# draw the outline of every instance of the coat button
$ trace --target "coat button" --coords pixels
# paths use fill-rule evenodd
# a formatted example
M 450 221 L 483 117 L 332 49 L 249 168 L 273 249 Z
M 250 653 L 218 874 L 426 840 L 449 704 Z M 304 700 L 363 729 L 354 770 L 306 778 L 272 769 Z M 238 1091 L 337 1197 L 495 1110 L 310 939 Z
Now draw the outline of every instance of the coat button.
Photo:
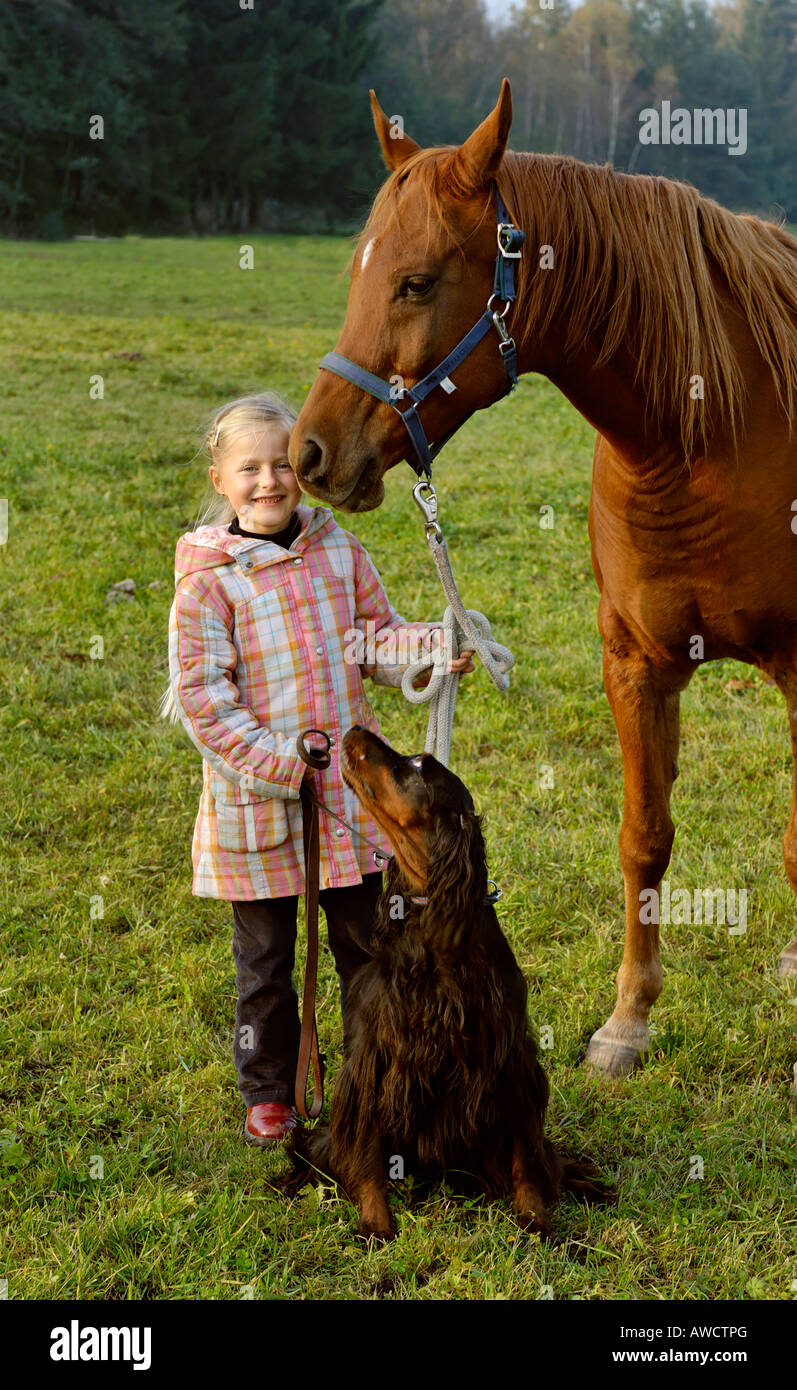
M 322 654 L 323 652 L 323 647 L 318 645 L 315 649 L 315 650 L 317 654 Z
M 330 735 L 329 739 L 330 745 L 334 745 L 336 741 L 335 737 Z
M 346 833 L 343 827 L 336 827 L 335 834 L 339 837 L 343 836 Z
M 303 562 L 302 557 L 298 557 L 292 562 L 296 565 L 301 565 Z

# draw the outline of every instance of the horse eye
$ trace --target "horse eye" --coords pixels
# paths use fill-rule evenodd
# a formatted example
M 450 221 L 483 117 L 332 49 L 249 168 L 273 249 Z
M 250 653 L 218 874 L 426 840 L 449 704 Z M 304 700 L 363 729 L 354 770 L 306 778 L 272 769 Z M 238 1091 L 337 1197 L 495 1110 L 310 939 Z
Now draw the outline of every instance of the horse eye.
M 430 278 L 419 276 L 411 276 L 406 282 L 406 289 L 413 295 L 424 295 L 431 287 L 433 282 Z

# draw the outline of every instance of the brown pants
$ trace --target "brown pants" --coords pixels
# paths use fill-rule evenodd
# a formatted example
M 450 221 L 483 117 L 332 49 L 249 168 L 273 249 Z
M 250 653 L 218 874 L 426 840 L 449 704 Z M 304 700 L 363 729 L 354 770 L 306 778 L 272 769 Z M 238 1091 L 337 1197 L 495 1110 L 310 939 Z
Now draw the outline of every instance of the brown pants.
M 292 981 L 297 925 L 298 896 L 233 902 L 234 925 L 233 944 L 238 996 L 233 1054 L 241 1097 L 247 1106 L 270 1101 L 293 1105 L 300 1030 L 298 997 Z M 326 918 L 327 934 L 340 982 L 341 1006 L 345 1024 L 346 997 L 349 981 L 357 969 L 373 957 L 368 945 L 375 921 L 376 905 L 383 886 L 382 872 L 365 874 L 359 885 L 321 890 L 318 898 Z

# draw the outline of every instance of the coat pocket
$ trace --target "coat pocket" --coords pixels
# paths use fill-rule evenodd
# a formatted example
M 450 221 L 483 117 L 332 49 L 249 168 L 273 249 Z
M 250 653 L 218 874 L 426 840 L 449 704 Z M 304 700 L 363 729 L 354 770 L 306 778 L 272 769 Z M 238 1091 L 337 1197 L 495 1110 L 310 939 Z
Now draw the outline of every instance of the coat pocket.
M 210 786 L 216 821 L 216 831 L 219 848 L 234 852 L 251 853 L 275 847 L 287 839 L 289 832 L 289 822 L 284 798 L 262 798 L 251 792 L 246 792 L 226 779 L 216 775 L 211 775 Z

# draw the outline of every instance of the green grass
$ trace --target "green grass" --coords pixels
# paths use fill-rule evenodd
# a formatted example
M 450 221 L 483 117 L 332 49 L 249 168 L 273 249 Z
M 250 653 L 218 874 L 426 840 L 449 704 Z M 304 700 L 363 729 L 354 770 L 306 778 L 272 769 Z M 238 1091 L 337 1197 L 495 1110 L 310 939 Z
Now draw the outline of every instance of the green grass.
M 348 245 L 344 240 L 256 238 L 255 271 L 239 271 L 237 238 L 0 245 L 4 299 L 0 343 L 7 397 L 0 421 L 0 494 L 9 498 L 9 539 L 0 550 L 2 923 L 0 1093 L 1 1273 L 11 1298 L 530 1299 L 550 1285 L 556 1299 L 791 1299 L 796 1283 L 791 1065 L 797 1052 L 794 986 L 773 974 L 779 950 L 795 933 L 795 907 L 779 854 L 791 796 L 791 764 L 783 703 L 756 673 L 724 661 L 701 669 L 683 699 L 681 771 L 673 802 L 678 831 L 669 878 L 674 887 L 747 886 L 751 919 L 743 937 L 700 925 L 664 929 L 665 989 L 655 1009 L 651 1060 L 629 1080 L 607 1082 L 582 1066 L 587 1038 L 611 1011 L 622 940 L 622 882 L 615 850 L 622 806 L 622 763 L 603 686 L 586 523 L 593 432 L 547 381 L 526 377 L 513 397 L 472 418 L 435 467 L 444 531 L 466 606 L 483 612 L 516 658 L 509 696 L 499 695 L 480 668 L 461 683 L 451 760 L 484 814 L 491 874 L 505 891 L 498 913 L 528 980 L 534 1026 L 552 1026 L 550 1134 L 592 1155 L 621 1191 L 617 1208 L 593 1211 L 565 1198 L 554 1217 L 565 1242 L 553 1251 L 519 1232 L 507 1204 L 460 1199 L 454 1182 L 421 1195 L 395 1186 L 399 1240 L 366 1253 L 354 1239 L 355 1209 L 325 1188 L 287 1202 L 269 1186 L 285 1159 L 245 1148 L 231 1050 L 235 990 L 229 904 L 191 897 L 190 840 L 201 782 L 200 759 L 183 730 L 159 722 L 154 707 L 167 677 L 166 636 L 176 538 L 192 525 L 206 476 L 195 431 L 210 410 L 235 394 L 269 385 L 300 404 L 344 317 Z M 410 469 L 390 473 L 381 510 L 341 521 L 369 548 L 394 603 L 408 619 L 441 618 L 444 604 L 410 492 Z M 422 748 L 425 716 L 393 691 L 367 687 L 385 736 L 405 751 Z M 331 1093 L 342 1041 L 334 972 L 323 950 L 319 1010 Z M 134 578 L 134 599 L 108 606 L 111 584 Z M 104 376 L 105 400 L 89 399 L 89 378 Z M 542 504 L 556 509 L 552 532 L 537 525 Z M 540 764 L 554 767 L 554 790 L 540 788 Z M 703 1180 L 690 1179 L 691 1156 L 704 1158 Z M 732 675 L 751 679 L 740 693 L 724 689 Z

